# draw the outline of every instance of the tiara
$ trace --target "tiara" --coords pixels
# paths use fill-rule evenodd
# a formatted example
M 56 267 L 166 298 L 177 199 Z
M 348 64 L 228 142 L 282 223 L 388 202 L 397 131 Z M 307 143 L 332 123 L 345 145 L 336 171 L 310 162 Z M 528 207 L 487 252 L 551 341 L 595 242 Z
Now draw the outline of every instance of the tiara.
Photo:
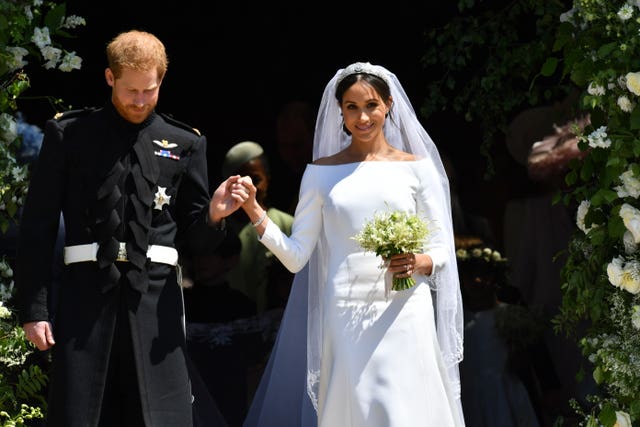
M 368 74 L 373 75 L 380 78 L 389 84 L 388 76 L 389 72 L 384 68 L 380 66 L 370 64 L 369 62 L 356 62 L 346 67 L 339 75 L 337 82 L 338 83 L 348 76 L 354 74 L 364 73 Z

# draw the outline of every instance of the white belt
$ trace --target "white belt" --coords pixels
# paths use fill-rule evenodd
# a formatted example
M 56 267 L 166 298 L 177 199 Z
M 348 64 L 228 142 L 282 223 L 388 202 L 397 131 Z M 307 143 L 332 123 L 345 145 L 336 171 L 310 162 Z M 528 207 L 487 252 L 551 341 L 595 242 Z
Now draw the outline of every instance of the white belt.
M 97 254 L 99 246 L 97 242 L 94 243 L 69 246 L 64 246 L 64 263 L 68 265 L 72 263 L 92 261 L 97 261 Z M 178 251 L 172 247 L 156 245 L 149 245 L 146 256 L 153 262 L 166 264 L 174 266 L 178 264 Z M 128 261 L 126 250 L 124 242 L 120 242 L 116 261 L 120 261 L 124 262 Z

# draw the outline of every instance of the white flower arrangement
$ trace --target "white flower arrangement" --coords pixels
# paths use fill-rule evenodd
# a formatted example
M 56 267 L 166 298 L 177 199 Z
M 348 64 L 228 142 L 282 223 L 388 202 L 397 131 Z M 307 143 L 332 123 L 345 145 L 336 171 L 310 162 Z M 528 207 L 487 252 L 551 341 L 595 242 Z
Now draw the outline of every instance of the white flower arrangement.
M 82 60 L 75 52 L 65 50 L 55 39 L 70 36 L 69 30 L 86 24 L 84 18 L 74 15 L 64 17 L 65 5 L 48 2 L 26 0 L 0 1 L 0 13 L 4 19 L 5 26 L 1 28 L 0 61 L 6 66 L 0 68 L 0 232 L 5 230 L 25 198 L 28 182 L 26 172 L 17 163 L 15 154 L 21 143 L 15 118 L 17 108 L 16 99 L 30 86 L 28 77 L 23 69 L 32 61 L 41 63 L 45 69 L 56 69 L 67 72 L 81 68 Z
M 569 199 L 577 204 L 576 223 L 578 231 L 569 245 L 569 256 L 562 273 L 563 299 L 559 324 L 575 325 L 578 320 L 588 319 L 591 325 L 580 342 L 583 352 L 593 364 L 592 375 L 599 387 L 599 394 L 588 398 L 592 406 L 583 411 L 584 421 L 581 425 L 629 427 L 640 421 L 640 407 L 637 403 L 640 385 L 640 250 L 640 164 L 637 159 L 640 155 L 640 72 L 636 59 L 640 54 L 640 0 L 575 0 L 570 11 L 561 16 L 556 42 L 563 46 L 564 73 L 583 90 L 580 107 L 591 112 L 591 123 L 580 137 L 580 147 L 587 154 L 580 163 L 574 163 L 565 180 L 571 188 Z
M 432 231 L 431 222 L 424 219 L 420 216 L 403 211 L 376 212 L 372 219 L 366 222 L 361 231 L 352 237 L 365 251 L 374 252 L 377 256 L 381 256 L 383 260 L 381 268 L 386 267 L 386 261 L 393 255 L 405 253 L 421 253 Z M 398 277 L 394 275 L 391 289 L 396 291 L 409 289 L 415 285 L 415 280 L 411 277 Z
M 84 18 L 73 15 L 67 17 L 65 3 L 47 2 L 40 0 L 0 0 L 0 141 L 0 232 L 4 233 L 15 217 L 25 198 L 29 180 L 29 170 L 20 160 L 27 158 L 32 159 L 38 151 L 42 135 L 41 129 L 21 122 L 16 102 L 31 84 L 24 67 L 39 63 L 46 69 L 55 69 L 65 72 L 80 69 L 83 60 L 74 52 L 65 50 L 56 40 L 72 36 L 68 30 L 85 24 Z M 27 358 L 36 348 L 26 340 L 23 331 L 10 306 L 14 292 L 13 271 L 8 261 L 3 256 L 0 262 L 0 422 L 1 426 L 19 426 L 44 417 L 45 389 L 48 380 L 38 364 L 29 364 Z M 61 101 L 50 99 L 54 105 Z

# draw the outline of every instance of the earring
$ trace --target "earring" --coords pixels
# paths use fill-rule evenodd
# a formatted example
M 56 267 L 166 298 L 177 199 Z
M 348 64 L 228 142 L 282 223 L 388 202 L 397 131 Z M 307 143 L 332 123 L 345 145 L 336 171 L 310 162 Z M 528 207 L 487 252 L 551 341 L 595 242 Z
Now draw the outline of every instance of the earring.
M 342 123 L 342 128 L 345 133 L 349 136 L 351 136 L 351 133 L 348 129 L 344 123 L 344 120 Z

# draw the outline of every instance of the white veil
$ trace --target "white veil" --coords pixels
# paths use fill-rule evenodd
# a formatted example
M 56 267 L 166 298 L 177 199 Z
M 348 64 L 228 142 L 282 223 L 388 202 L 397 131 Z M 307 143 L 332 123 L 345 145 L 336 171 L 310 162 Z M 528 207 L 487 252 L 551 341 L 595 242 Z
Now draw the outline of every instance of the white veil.
M 350 143 L 350 138 L 343 130 L 341 112 L 335 96 L 337 84 L 347 75 L 364 72 L 383 78 L 389 85 L 393 102 L 384 130 L 387 141 L 393 146 L 422 158 L 430 158 L 435 170 L 432 175 L 440 178 L 441 186 L 433 186 L 433 197 L 441 202 L 441 211 L 436 213 L 449 248 L 447 263 L 430 277 L 430 285 L 433 290 L 438 340 L 452 389 L 457 397 L 460 419 L 464 420 L 460 400 L 460 383 L 458 365 L 463 355 L 463 312 L 455 254 L 448 178 L 435 145 L 418 120 L 407 96 L 395 75 L 384 68 L 366 63 L 356 63 L 338 71 L 325 88 L 318 114 L 314 138 L 313 160 L 339 152 Z M 244 427 L 269 427 L 275 425 L 282 427 L 316 426 L 322 335 L 322 310 L 320 297 L 326 278 L 323 260 L 327 243 L 321 237 L 306 267 L 296 274 L 278 333 L 278 337 L 244 423 Z M 306 375 L 306 393 L 303 381 Z
M 433 186 L 442 193 L 433 195 L 443 202 L 439 213 L 439 224 L 449 246 L 449 257 L 444 267 L 436 271 L 430 279 L 430 284 L 434 292 L 437 334 L 443 360 L 447 367 L 451 387 L 460 403 L 460 382 L 458 365 L 463 356 L 463 311 L 455 253 L 448 178 L 434 142 L 420 123 L 406 94 L 396 76 L 383 67 L 366 63 L 355 63 L 338 71 L 325 88 L 318 113 L 313 143 L 313 160 L 334 154 L 346 148 L 350 143 L 351 137 L 344 132 L 340 106 L 335 96 L 337 84 L 345 77 L 352 74 L 365 73 L 380 77 L 389 85 L 393 102 L 389 116 L 385 121 L 384 133 L 388 143 L 399 149 L 413 154 L 419 158 L 429 157 L 436 170 L 434 174 L 440 178 L 441 186 Z M 326 243 L 321 238 L 309 262 L 309 294 L 307 328 L 307 389 L 312 402 L 317 409 L 322 333 L 322 312 L 321 303 L 322 287 L 326 280 L 326 273 L 323 269 L 323 263 L 317 261 L 324 258 Z

